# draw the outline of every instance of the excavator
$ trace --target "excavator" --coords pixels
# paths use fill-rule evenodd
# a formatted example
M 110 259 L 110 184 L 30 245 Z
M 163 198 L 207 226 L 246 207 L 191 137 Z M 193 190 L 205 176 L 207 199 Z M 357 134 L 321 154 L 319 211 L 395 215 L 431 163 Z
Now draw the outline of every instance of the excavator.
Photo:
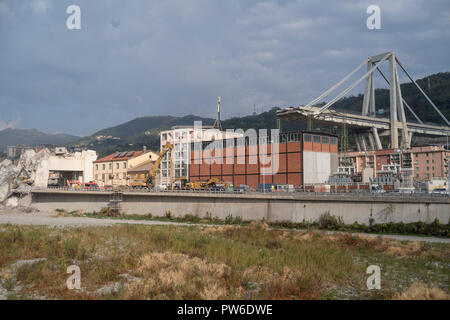
M 163 148 L 157 159 L 152 167 L 149 172 L 149 174 L 146 181 L 146 185 L 148 189 L 152 189 L 154 185 L 154 180 L 156 176 L 157 170 L 159 167 L 166 153 L 170 150 L 172 151 L 174 148 L 172 144 L 168 142 Z M 172 172 L 173 166 L 173 162 L 171 156 L 170 158 L 170 172 Z

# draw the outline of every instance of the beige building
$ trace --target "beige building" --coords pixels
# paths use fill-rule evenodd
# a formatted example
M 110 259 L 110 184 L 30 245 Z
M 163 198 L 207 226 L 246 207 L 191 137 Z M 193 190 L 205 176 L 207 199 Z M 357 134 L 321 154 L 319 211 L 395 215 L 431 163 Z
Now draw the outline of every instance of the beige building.
M 109 186 L 130 185 L 130 178 L 127 171 L 149 161 L 156 161 L 159 155 L 151 151 L 144 151 L 117 152 L 94 161 L 94 181 L 100 186 Z

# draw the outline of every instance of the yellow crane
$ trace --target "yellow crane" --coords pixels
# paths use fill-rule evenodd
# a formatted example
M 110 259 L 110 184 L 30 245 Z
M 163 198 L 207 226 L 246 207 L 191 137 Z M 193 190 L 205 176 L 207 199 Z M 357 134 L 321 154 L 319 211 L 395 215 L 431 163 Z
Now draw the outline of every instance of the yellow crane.
M 147 187 L 150 189 L 153 187 L 154 183 L 154 179 L 156 175 L 158 169 L 164 157 L 169 150 L 173 150 L 174 148 L 172 144 L 168 142 L 163 148 L 157 159 L 152 167 L 149 172 L 146 182 Z M 172 174 L 173 164 L 172 157 L 170 157 L 170 175 Z

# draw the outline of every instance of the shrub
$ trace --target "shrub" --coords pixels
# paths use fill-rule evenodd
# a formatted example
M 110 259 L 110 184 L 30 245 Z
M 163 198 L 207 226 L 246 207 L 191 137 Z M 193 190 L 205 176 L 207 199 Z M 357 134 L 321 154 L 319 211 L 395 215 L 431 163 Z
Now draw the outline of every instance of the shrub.
M 329 211 L 327 211 L 319 217 L 319 228 L 322 229 L 337 229 L 344 225 L 341 218 L 336 218 L 335 216 L 331 215 Z
M 234 219 L 233 223 L 236 224 L 242 224 L 243 221 L 241 217 L 240 216 L 236 216 Z
M 167 209 L 165 213 L 165 217 L 171 220 L 172 218 L 173 220 L 173 214 L 171 210 L 169 209 Z
M 230 213 L 225 219 L 225 224 L 233 224 L 233 217 Z
M 111 216 L 111 209 L 108 207 L 105 207 L 101 208 L 101 209 L 99 213 L 102 216 Z

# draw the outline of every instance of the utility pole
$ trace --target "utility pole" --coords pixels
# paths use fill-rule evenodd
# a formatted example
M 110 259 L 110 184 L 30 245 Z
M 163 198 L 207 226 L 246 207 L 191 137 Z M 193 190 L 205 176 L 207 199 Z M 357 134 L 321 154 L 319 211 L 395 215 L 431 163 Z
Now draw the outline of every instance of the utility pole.
M 446 135 L 447 141 L 446 155 L 447 165 L 447 190 L 449 197 L 450 195 L 450 164 L 449 151 L 450 153 L 449 144 L 449 134 L 447 131 Z

